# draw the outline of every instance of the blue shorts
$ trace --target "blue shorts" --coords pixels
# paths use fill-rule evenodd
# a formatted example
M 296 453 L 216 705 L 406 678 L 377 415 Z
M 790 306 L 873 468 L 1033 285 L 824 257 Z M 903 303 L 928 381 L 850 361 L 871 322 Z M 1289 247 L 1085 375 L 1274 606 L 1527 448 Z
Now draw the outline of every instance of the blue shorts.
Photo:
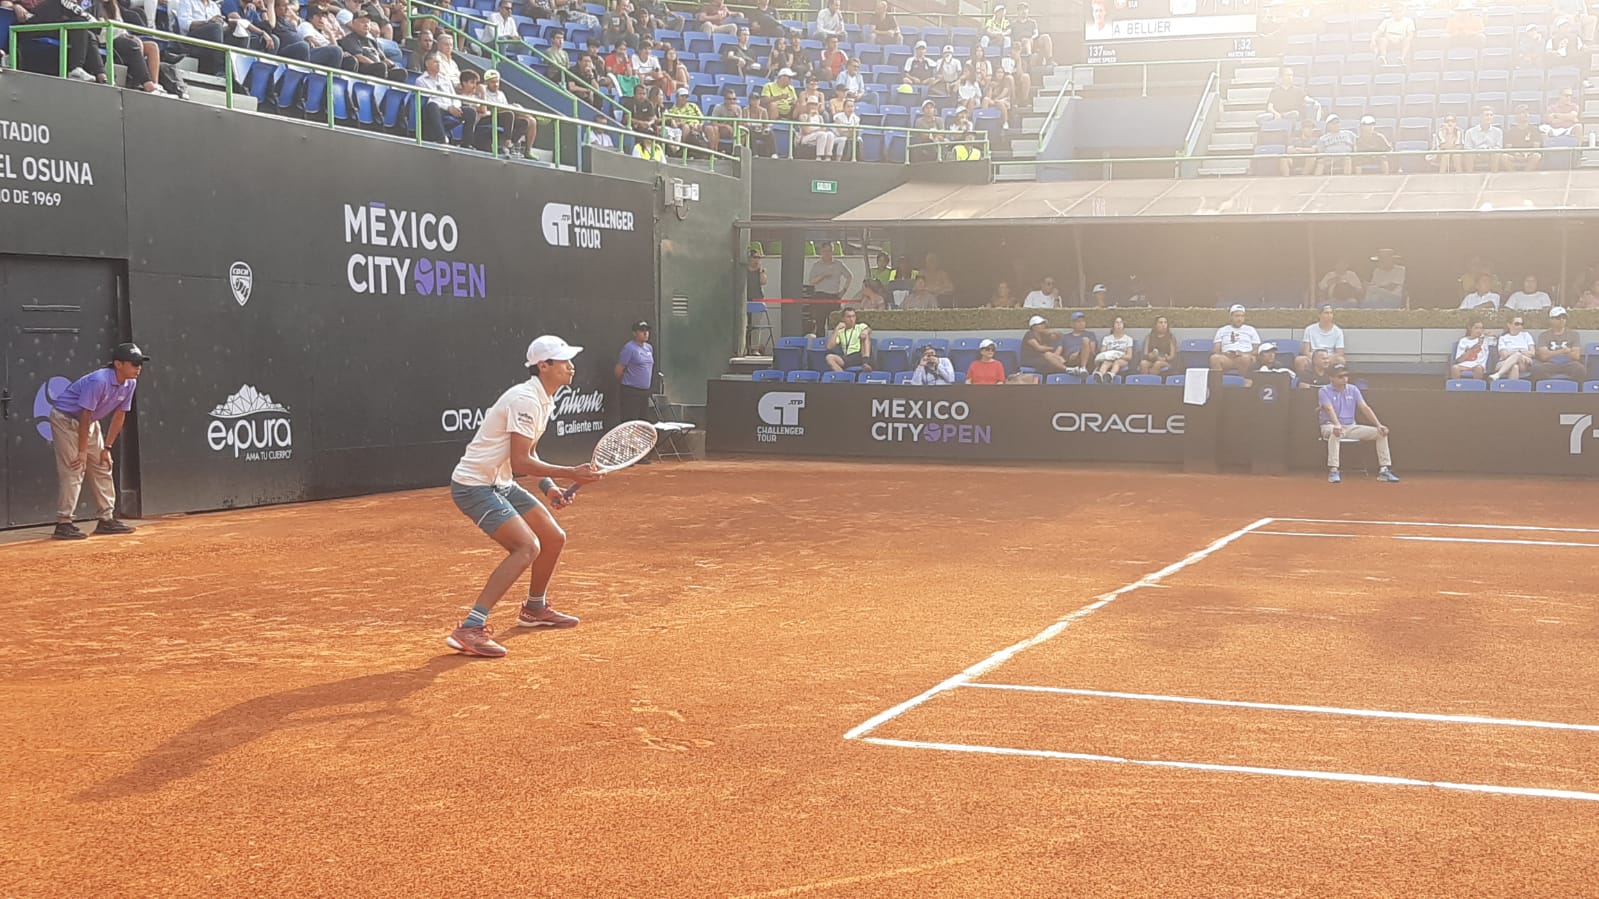
M 541 504 L 535 497 L 518 484 L 512 483 L 503 487 L 476 485 L 465 485 L 451 481 L 451 497 L 458 508 L 490 537 L 509 520 L 521 517 Z

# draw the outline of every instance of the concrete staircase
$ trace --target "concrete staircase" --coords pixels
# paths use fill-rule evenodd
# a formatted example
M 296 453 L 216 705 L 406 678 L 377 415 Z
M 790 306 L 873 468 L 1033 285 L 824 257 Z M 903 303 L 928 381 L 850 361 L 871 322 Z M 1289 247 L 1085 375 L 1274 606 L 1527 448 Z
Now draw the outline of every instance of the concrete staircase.
M 1049 113 L 1059 97 L 1069 89 L 1073 75 L 1073 66 L 1057 66 L 1046 74 L 1039 85 L 1035 85 L 1032 108 L 1023 111 L 1019 135 L 1011 139 L 1009 158 L 1015 160 L 1035 160 L 1040 150 L 1042 131 Z M 1001 166 L 997 171 L 996 181 L 1036 181 L 1035 168 L 1024 165 Z M 1080 65 L 1077 69 L 1081 78 L 1083 70 L 1092 68 Z
M 1205 151 L 1206 156 L 1249 155 L 1254 151 L 1258 129 L 1257 115 L 1263 111 L 1279 70 L 1275 63 L 1236 68 L 1221 89 L 1221 100 Z M 1199 175 L 1218 176 L 1248 174 L 1252 164 L 1246 159 L 1207 159 L 1199 161 Z

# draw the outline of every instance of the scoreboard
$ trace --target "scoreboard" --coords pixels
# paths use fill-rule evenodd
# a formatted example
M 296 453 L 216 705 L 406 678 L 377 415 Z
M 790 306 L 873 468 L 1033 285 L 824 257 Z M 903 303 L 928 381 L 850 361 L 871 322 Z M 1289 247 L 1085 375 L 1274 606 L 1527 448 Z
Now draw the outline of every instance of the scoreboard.
M 1083 34 L 1086 50 L 1084 57 L 1089 63 L 1133 62 L 1229 58 L 1249 59 L 1255 57 L 1260 25 L 1256 6 L 1265 0 L 1082 0 L 1084 14 Z

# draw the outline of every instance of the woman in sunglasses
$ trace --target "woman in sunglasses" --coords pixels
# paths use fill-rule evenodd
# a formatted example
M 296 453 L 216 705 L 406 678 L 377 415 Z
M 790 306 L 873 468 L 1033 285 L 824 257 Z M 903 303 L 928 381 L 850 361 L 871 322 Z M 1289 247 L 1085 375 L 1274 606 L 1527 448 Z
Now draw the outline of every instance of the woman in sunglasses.
M 1489 377 L 1490 382 L 1507 376 L 1512 379 L 1519 379 L 1523 372 L 1530 372 L 1535 356 L 1535 338 L 1531 333 L 1523 330 L 1524 321 L 1521 315 L 1517 314 L 1511 320 L 1505 332 L 1498 337 L 1497 346 L 1499 366 Z

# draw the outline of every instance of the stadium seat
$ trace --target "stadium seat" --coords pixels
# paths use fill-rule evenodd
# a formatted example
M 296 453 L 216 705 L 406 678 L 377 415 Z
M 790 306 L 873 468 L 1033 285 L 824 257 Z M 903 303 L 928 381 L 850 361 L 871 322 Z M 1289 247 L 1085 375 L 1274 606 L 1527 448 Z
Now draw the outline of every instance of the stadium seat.
M 1579 392 L 1579 384 L 1575 381 L 1564 379 L 1544 379 L 1536 382 L 1535 391 L 1541 393 L 1574 393 Z
M 1021 338 L 995 338 L 996 348 L 996 359 L 1003 364 L 1007 372 L 1016 372 L 1022 369 L 1020 358 L 1022 343 Z
M 916 347 L 915 352 L 919 354 L 921 350 L 929 346 L 933 347 L 941 356 L 948 356 L 950 347 L 950 340 L 942 338 L 930 338 L 916 341 Z
M 1157 375 L 1141 374 L 1133 374 L 1125 377 L 1123 383 L 1130 386 L 1161 386 L 1163 383 L 1161 376 Z
M 1179 350 L 1180 361 L 1185 368 L 1202 367 L 1208 366 L 1211 353 L 1214 346 L 1214 341 L 1207 338 L 1185 338 L 1180 341 Z
M 774 381 L 780 382 L 784 380 L 785 373 L 775 369 L 764 369 L 753 372 L 752 376 L 752 380 L 757 382 Z
M 1301 341 L 1296 339 L 1272 339 L 1271 341 L 1278 347 L 1278 360 L 1291 360 L 1299 354 L 1301 347 Z
M 898 384 L 908 384 L 914 373 L 912 372 L 900 372 L 894 375 L 893 383 Z
M 1245 382 L 1245 378 L 1240 375 L 1230 373 L 1222 375 L 1222 386 L 1244 386 Z
M 952 365 L 957 372 L 964 372 L 978 357 L 978 346 L 983 338 L 959 338 L 952 342 L 949 355 Z
M 854 383 L 856 379 L 856 373 L 849 371 L 829 371 L 821 374 L 821 383 Z
M 1599 393 L 1599 380 L 1591 380 L 1584 382 L 1582 388 L 1582 392 L 1587 393 Z
M 1461 378 L 1463 379 L 1447 379 L 1446 384 L 1446 391 L 1467 392 L 1484 392 L 1488 390 L 1487 382 L 1476 379 Z
M 1079 376 L 1065 373 L 1053 373 L 1045 376 L 1045 384 L 1050 385 L 1080 385 L 1084 383 L 1083 379 Z
M 778 340 L 774 353 L 774 367 L 778 370 L 786 372 L 799 370 L 805 368 L 806 337 L 785 337 Z
M 888 371 L 879 370 L 861 374 L 857 380 L 858 383 L 865 384 L 888 384 L 893 383 L 896 376 Z
M 1599 342 L 1592 342 L 1585 345 L 1584 350 L 1584 357 L 1586 361 L 1590 378 L 1599 378 Z
M 1170 375 L 1165 378 L 1165 384 L 1172 386 L 1184 386 L 1186 381 L 1186 376 L 1182 374 L 1178 374 L 1176 375 Z
M 894 372 L 913 370 L 913 363 L 911 353 L 913 347 L 911 338 L 897 337 L 883 338 L 877 344 L 875 354 L 877 368 L 883 371 Z
M 812 371 L 791 371 L 787 373 L 786 380 L 789 383 L 812 383 L 819 382 L 822 376 L 820 372 Z
M 1533 387 L 1531 381 L 1521 380 L 1500 379 L 1492 384 L 1491 390 L 1495 392 L 1533 392 Z
M 806 360 L 805 367 L 819 373 L 831 370 L 827 363 L 826 358 L 828 351 L 826 344 L 826 338 L 816 337 L 808 339 L 806 347 Z

